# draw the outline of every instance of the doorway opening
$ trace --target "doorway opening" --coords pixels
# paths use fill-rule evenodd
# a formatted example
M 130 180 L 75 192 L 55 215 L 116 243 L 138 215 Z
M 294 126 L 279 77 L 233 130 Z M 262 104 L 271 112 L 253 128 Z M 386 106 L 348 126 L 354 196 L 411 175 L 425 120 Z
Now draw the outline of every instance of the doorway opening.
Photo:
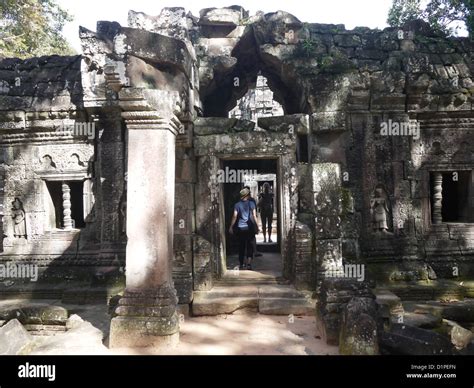
M 221 160 L 221 167 L 225 177 L 229 178 L 222 182 L 223 208 L 225 227 L 225 261 L 224 266 L 229 273 L 234 273 L 239 266 L 238 253 L 238 238 L 229 233 L 229 229 L 235 204 L 240 201 L 240 191 L 246 186 L 250 187 L 250 192 L 257 205 L 257 221 L 260 231 L 256 236 L 257 253 L 252 265 L 252 271 L 241 271 L 239 279 L 255 278 L 260 279 L 274 279 L 282 276 L 281 237 L 281 224 L 280 220 L 281 208 L 281 190 L 278 171 L 277 159 L 245 159 L 243 160 Z M 267 219 L 264 240 L 262 221 L 263 217 Z M 264 191 L 264 187 L 268 187 L 266 195 L 262 195 Z M 260 199 L 265 197 L 265 201 Z M 264 206 L 267 210 L 266 215 Z
M 467 223 L 474 222 L 474 217 L 471 210 L 470 198 L 472 197 L 471 193 L 472 181 L 472 172 L 467 170 L 465 171 L 458 171 L 442 172 L 442 222 L 453 223 Z M 432 195 L 431 203 L 434 203 L 433 195 L 434 191 L 433 187 L 434 187 L 433 175 L 430 178 L 431 191 Z
M 254 87 L 250 87 L 246 94 L 238 100 L 236 105 L 233 109 L 229 111 L 229 118 L 245 119 L 257 123 L 258 118 L 262 117 L 279 116 L 283 115 L 284 113 L 283 107 L 273 97 L 273 92 L 268 85 L 268 81 L 266 77 L 263 76 L 259 73 Z
M 63 209 L 63 181 L 46 181 L 47 192 L 45 208 L 46 210 L 48 223 L 47 228 L 51 230 L 64 228 Z M 83 181 L 64 181 L 70 187 L 69 197 L 71 208 L 71 217 L 73 221 L 73 228 L 78 229 L 85 228 L 83 196 Z

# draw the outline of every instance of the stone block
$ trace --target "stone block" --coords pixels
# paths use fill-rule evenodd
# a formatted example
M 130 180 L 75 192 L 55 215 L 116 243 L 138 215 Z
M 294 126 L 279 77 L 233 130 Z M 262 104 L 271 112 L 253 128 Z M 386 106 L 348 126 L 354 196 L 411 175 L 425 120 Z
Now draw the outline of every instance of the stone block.
M 199 24 L 203 25 L 226 26 L 236 26 L 240 24 L 240 21 L 243 14 L 248 16 L 248 12 L 246 12 L 242 7 L 236 6 L 231 7 L 219 8 L 208 8 L 200 10 L 200 15 Z
M 6 324 L 0 328 L 0 355 L 13 355 L 28 354 L 33 346 L 33 338 L 21 324 L 17 319 L 12 319 Z
M 313 113 L 311 117 L 311 127 L 314 133 L 328 131 L 344 131 L 346 128 L 346 113 L 342 111 L 334 111 L 332 112 L 327 112 Z
M 195 294 L 192 306 L 192 312 L 193 316 L 212 316 L 224 314 L 230 314 L 240 309 L 246 308 L 257 309 L 258 303 L 257 298 L 247 297 L 249 296 L 237 297 L 211 298 L 207 298 L 205 292 L 195 292 Z
M 174 230 L 176 234 L 185 235 L 191 235 L 194 231 L 195 227 L 194 226 L 194 211 L 185 209 L 175 208 L 174 225 Z
M 310 120 L 308 115 L 300 114 L 295 114 L 291 115 L 279 116 L 262 117 L 258 118 L 258 127 L 266 130 L 271 132 L 275 132 L 294 133 L 302 135 L 308 135 L 311 130 L 310 124 Z
M 380 345 L 382 352 L 388 352 L 388 354 L 397 355 L 454 355 L 458 353 L 455 348 L 451 343 L 449 338 L 430 330 L 423 329 L 403 324 L 392 324 L 390 331 L 381 333 Z
M 376 305 L 374 299 L 370 298 L 363 298 L 357 297 L 352 299 L 346 306 L 342 315 L 341 328 L 339 342 L 339 346 L 340 354 L 345 355 L 376 355 L 379 353 L 376 317 Z
M 194 209 L 194 184 L 190 183 L 175 183 L 175 209 L 187 210 Z
M 315 310 L 315 301 L 308 299 L 275 298 L 260 298 L 258 302 L 258 310 L 260 314 L 269 315 L 293 315 L 306 316 L 313 315 Z
M 178 317 L 176 313 L 172 318 L 171 322 L 169 318 L 151 317 L 116 317 L 112 319 L 111 324 L 109 344 L 111 348 L 132 347 L 130 348 L 154 347 L 163 348 L 176 346 L 179 342 L 178 321 Z

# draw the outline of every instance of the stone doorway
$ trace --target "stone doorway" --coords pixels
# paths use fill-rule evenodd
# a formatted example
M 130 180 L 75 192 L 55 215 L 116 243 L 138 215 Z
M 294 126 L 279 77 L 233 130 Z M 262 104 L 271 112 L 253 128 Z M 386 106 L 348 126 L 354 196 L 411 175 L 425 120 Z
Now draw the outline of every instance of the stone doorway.
M 225 184 L 219 182 L 219 174 L 225 174 L 225 167 L 235 163 L 242 163 L 238 168 L 245 170 L 255 169 L 274 174 L 279 182 L 276 186 L 278 224 L 277 229 L 277 247 L 276 254 L 280 253 L 283 270 L 283 278 L 291 279 L 291 261 L 293 256 L 291 250 L 291 237 L 292 223 L 295 219 L 298 200 L 296 193 L 296 133 L 287 131 L 268 131 L 260 128 L 256 129 L 247 122 L 234 119 L 212 118 L 199 118 L 194 124 L 194 145 L 198 176 L 195 189 L 196 223 L 196 234 L 193 255 L 194 292 L 210 290 L 225 274 L 228 268 L 226 257 L 227 246 L 226 235 L 230 219 L 226 220 L 225 189 Z M 262 165 L 269 162 L 263 161 L 272 161 L 272 167 L 265 170 Z M 242 181 L 233 190 L 238 193 L 238 189 L 244 185 Z M 238 129 L 243 125 L 249 125 L 249 128 Z M 278 120 L 284 122 L 285 115 Z
M 219 218 L 224 220 L 225 228 L 220 228 L 224 235 L 220 237 L 225 243 L 225 252 L 222 265 L 224 270 L 222 276 L 233 276 L 238 266 L 238 250 L 237 239 L 227 232 L 231 221 L 234 205 L 239 199 L 239 191 L 246 186 L 250 188 L 252 197 L 258 202 L 259 196 L 263 189 L 264 182 L 269 184 L 273 198 L 273 214 L 270 235 L 267 222 L 266 235 L 266 242 L 264 242 L 263 234 L 262 215 L 257 212 L 257 221 L 260 231 L 256 238 L 258 253 L 253 263 L 253 270 L 243 276 L 239 275 L 240 279 L 247 278 L 267 280 L 274 279 L 282 276 L 281 236 L 280 219 L 281 210 L 280 192 L 281 194 L 280 180 L 278 176 L 278 159 L 223 159 L 221 163 L 221 172 L 229 178 L 226 182 L 221 182 L 221 191 L 223 199 L 222 216 Z

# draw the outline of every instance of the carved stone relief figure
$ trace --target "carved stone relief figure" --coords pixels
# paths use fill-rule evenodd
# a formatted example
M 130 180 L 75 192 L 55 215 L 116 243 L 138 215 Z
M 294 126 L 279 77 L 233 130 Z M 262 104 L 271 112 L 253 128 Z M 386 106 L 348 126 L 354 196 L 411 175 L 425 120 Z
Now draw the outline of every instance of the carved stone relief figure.
M 21 201 L 19 198 L 15 198 L 15 199 L 12 203 L 13 206 L 12 211 L 12 216 L 14 223 L 14 238 L 26 238 L 26 215 Z
M 370 211 L 373 231 L 376 233 L 390 234 L 388 225 L 390 217 L 389 203 L 388 198 L 384 190 L 381 186 L 377 186 L 374 191 L 373 195 L 370 201 Z
M 47 169 L 56 168 L 56 166 L 52 159 L 53 158 L 49 155 L 46 155 L 42 157 L 41 161 L 43 169 Z
M 338 256 L 337 252 L 329 247 L 328 248 L 324 254 L 323 259 L 323 263 L 322 261 L 321 266 L 325 271 L 332 272 L 330 271 L 335 272 L 339 271 L 342 267 L 342 259 L 338 257 Z

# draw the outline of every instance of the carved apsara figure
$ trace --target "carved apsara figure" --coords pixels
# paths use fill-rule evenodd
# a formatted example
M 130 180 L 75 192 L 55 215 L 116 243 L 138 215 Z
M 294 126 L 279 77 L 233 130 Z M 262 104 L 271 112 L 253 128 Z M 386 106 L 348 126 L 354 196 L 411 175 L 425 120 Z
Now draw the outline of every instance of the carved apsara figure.
M 374 194 L 370 202 L 370 210 L 372 219 L 373 231 L 380 233 L 389 233 L 388 230 L 389 210 L 388 199 L 382 187 L 377 187 L 374 192 Z
M 21 201 L 19 198 L 15 198 L 15 199 L 12 203 L 13 206 L 12 211 L 12 216 L 14 223 L 14 238 L 26 238 L 26 215 Z

